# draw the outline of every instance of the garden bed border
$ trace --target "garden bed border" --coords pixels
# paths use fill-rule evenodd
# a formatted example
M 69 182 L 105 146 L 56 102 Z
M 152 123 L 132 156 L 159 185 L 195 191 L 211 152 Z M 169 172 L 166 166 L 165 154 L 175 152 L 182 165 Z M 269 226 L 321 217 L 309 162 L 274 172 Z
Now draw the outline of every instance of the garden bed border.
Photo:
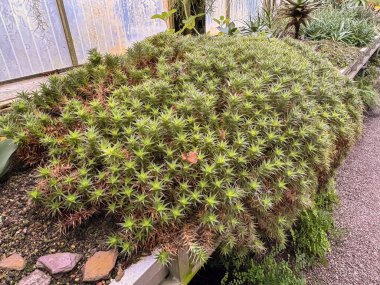
M 185 250 L 181 250 L 173 259 L 169 266 L 164 266 L 157 261 L 154 254 L 141 258 L 138 262 L 133 264 L 126 268 L 123 276 L 120 281 L 112 279 L 110 285 L 183 285 L 187 285 L 201 268 L 205 264 L 201 262 L 193 264 L 189 255 Z M 218 241 L 213 248 L 209 249 L 207 253 L 209 257 L 216 249 L 220 243 L 220 241 Z
M 359 71 L 365 67 L 372 56 L 379 51 L 380 47 L 380 34 L 378 34 L 375 38 L 373 42 L 369 45 L 360 49 L 360 54 L 359 56 L 353 63 L 346 67 L 340 70 L 341 73 L 346 76 L 351 80 L 353 80 L 355 76 L 359 73 Z

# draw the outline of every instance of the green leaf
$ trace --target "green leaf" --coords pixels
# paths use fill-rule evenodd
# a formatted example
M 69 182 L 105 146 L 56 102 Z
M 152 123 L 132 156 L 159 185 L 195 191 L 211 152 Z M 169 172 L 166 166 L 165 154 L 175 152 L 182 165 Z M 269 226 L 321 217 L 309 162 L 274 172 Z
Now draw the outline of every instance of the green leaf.
M 159 19 L 163 20 L 163 18 L 164 18 L 162 14 L 155 14 L 150 18 L 153 19 Z
M 177 12 L 177 10 L 175 9 L 173 9 L 167 12 L 170 16 Z
M 190 16 L 186 19 L 182 21 L 184 25 L 182 29 L 177 32 L 177 34 L 182 34 L 186 29 L 191 30 L 195 30 L 196 24 L 196 20 L 197 18 L 205 15 L 205 13 L 201 13 L 199 14 Z
M 15 151 L 16 151 L 18 146 L 11 140 L 10 139 L 6 139 L 6 140 L 0 142 L 0 178 L 6 174 L 9 170 L 10 169 L 10 165 L 11 157 Z
M 215 18 L 213 18 L 213 21 L 220 25 L 221 25 L 221 21 Z
M 164 21 L 167 21 L 177 10 L 175 9 L 173 9 L 167 12 L 166 11 L 161 13 L 162 14 L 156 14 L 151 17 L 151 19 L 160 19 Z

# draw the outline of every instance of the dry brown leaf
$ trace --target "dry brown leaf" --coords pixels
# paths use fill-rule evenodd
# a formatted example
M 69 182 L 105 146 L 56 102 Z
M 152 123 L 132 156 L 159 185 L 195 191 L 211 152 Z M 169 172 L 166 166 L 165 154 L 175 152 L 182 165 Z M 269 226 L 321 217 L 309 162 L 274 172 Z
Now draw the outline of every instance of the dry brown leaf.
M 226 131 L 224 130 L 220 130 L 220 138 L 223 140 L 227 139 L 226 138 Z
M 121 265 L 119 265 L 116 277 L 115 278 L 115 279 L 118 283 L 123 277 L 125 272 L 124 268 L 123 270 Z
M 196 164 L 198 161 L 198 153 L 194 151 L 187 153 L 182 153 L 182 159 L 186 161 L 191 164 Z

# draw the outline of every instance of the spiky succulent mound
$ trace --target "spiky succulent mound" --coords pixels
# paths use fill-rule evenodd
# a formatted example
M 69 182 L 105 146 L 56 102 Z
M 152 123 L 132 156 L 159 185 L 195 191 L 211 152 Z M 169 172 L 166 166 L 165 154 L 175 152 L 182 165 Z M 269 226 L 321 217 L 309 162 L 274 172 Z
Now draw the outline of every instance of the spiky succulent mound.
M 161 245 L 160 261 L 167 262 L 170 254 L 179 249 L 187 250 L 197 259 L 204 259 L 208 248 L 220 238 L 222 251 L 227 253 L 237 247 L 247 248 L 260 253 L 270 242 L 285 243 L 286 233 L 302 210 L 312 205 L 319 188 L 328 178 L 344 154 L 360 132 L 362 117 L 362 104 L 355 88 L 326 61 L 322 61 L 314 52 L 291 40 L 281 41 L 274 39 L 246 37 L 178 37 L 162 34 L 137 44 L 121 57 L 91 53 L 88 65 L 69 72 L 65 77 L 54 77 L 31 97 L 25 96 L 14 104 L 10 113 L 1 118 L 2 129 L 1 134 L 13 138 L 20 145 L 19 156 L 29 163 L 39 163 L 40 182 L 31 195 L 54 215 L 60 215 L 73 223 L 97 213 L 99 217 L 108 214 L 120 225 L 120 232 L 110 237 L 110 243 L 128 253 Z

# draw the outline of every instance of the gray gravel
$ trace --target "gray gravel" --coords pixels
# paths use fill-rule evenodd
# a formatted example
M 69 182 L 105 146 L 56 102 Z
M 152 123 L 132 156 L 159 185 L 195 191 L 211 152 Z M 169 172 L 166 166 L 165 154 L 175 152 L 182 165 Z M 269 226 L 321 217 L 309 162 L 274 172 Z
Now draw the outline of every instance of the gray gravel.
M 365 285 L 380 284 L 380 112 L 371 114 L 366 120 L 364 133 L 362 138 L 354 148 L 340 170 L 337 180 L 337 186 L 341 204 L 335 213 L 337 226 L 345 231 L 342 238 L 334 242 L 332 246 L 332 251 L 327 258 L 328 262 L 326 266 L 316 267 L 307 273 L 308 284 L 349 285 Z

